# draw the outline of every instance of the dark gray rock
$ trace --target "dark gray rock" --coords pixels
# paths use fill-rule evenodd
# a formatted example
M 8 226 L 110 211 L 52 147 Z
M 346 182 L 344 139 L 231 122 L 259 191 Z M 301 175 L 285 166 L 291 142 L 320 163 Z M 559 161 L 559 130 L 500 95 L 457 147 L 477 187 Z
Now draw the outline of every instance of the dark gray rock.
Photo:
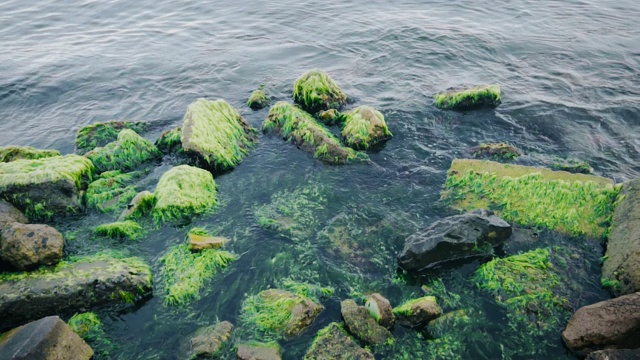
M 381 345 L 391 341 L 393 341 L 393 335 L 387 329 L 380 325 L 371 317 L 367 308 L 363 306 L 358 306 L 353 300 L 349 299 L 341 302 L 341 313 L 345 323 L 346 327 L 351 334 L 363 342 L 373 345 Z
M 435 223 L 425 230 L 411 236 L 406 239 L 404 248 L 398 257 L 399 265 L 406 270 L 413 270 L 417 271 L 434 267 L 450 261 L 459 260 L 492 254 L 493 247 L 499 246 L 511 236 L 512 228 L 508 223 L 487 210 L 475 210 L 465 214 L 448 217 Z
M 242 344 L 238 345 L 237 352 L 237 359 L 242 360 L 281 360 L 281 350 L 277 343 L 262 344 L 258 343 L 253 343 L 251 344 Z
M 191 350 L 189 359 L 210 359 L 216 357 L 230 338 L 234 327 L 229 321 L 224 321 L 215 325 L 202 328 L 197 331 L 190 340 Z
M 303 360 L 373 360 L 375 356 L 368 350 L 366 350 L 359 346 L 338 323 L 332 323 L 319 331 L 314 341 L 305 356 Z
M 63 235 L 54 228 L 47 225 L 29 224 L 24 224 L 15 222 L 0 230 L 0 260 L 5 261 L 9 263 L 18 269 L 23 270 L 34 268 L 40 265 L 54 265 L 58 263 L 62 257 L 64 242 Z
M 607 350 L 602 350 L 593 352 L 587 356 L 586 360 L 636 360 L 640 359 L 640 349 L 611 349 Z

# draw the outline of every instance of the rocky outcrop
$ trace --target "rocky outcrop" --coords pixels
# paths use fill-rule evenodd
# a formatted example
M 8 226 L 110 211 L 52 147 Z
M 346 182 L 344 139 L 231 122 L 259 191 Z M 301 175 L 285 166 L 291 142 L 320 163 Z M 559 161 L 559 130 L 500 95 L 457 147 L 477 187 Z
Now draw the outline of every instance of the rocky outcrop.
M 373 360 L 375 356 L 368 350 L 366 350 L 359 346 L 338 323 L 332 323 L 322 329 L 317 333 L 316 337 L 304 358 L 306 360 Z
M 308 71 L 299 77 L 294 84 L 293 97 L 294 102 L 301 106 L 301 108 L 310 113 L 313 114 L 323 110 L 334 109 L 338 109 L 346 103 L 347 98 L 340 88 L 330 76 L 326 72 L 317 69 Z
M 62 234 L 52 227 L 47 225 L 25 224 L 15 222 L 3 228 L 0 232 L 0 259 L 9 263 L 18 269 L 23 270 L 34 268 L 40 265 L 54 265 L 58 263 L 62 257 L 64 241 Z
M 238 360 L 281 360 L 281 350 L 277 343 L 269 343 L 265 344 L 259 343 L 252 343 L 250 344 L 242 344 L 238 345 L 237 350 L 237 356 L 236 354 Z
M 205 327 L 200 329 L 191 337 L 190 342 L 191 350 L 189 354 L 189 359 L 208 359 L 215 358 L 230 339 L 234 326 L 229 321 L 224 321 L 214 325 Z
M 566 345 L 579 355 L 584 356 L 593 351 L 601 349 L 627 349 L 640 347 L 640 293 L 634 293 L 617 298 L 582 307 L 573 315 L 562 335 Z
M 76 152 L 81 155 L 98 147 L 102 147 L 117 140 L 118 134 L 124 129 L 130 129 L 139 134 L 144 133 L 147 129 L 147 124 L 143 122 L 109 121 L 110 122 L 97 123 L 83 127 L 77 133 L 75 142 L 76 148 Z
M 367 149 L 372 146 L 376 145 L 392 137 L 392 133 L 389 130 L 385 121 L 384 116 L 380 112 L 373 108 L 368 106 L 360 106 L 343 114 L 343 124 L 341 133 L 344 138 L 347 145 L 355 149 Z
M 389 300 L 385 298 L 381 295 L 376 292 L 368 297 L 365 306 L 369 311 L 370 316 L 375 320 L 381 325 L 388 329 L 392 328 L 396 320 L 391 306 Z
M 640 359 L 640 349 L 611 349 L 607 350 L 601 350 L 593 352 L 588 355 L 585 360 L 635 360 Z
M 393 342 L 393 335 L 385 328 L 377 323 L 369 314 L 369 310 L 363 306 L 358 306 L 352 299 L 348 299 L 341 302 L 341 313 L 345 323 L 346 327 L 351 334 L 360 340 L 368 344 L 375 345 L 381 345 Z
M 427 296 L 416 299 L 410 300 L 395 308 L 393 312 L 396 317 L 399 324 L 408 327 L 416 327 L 428 324 L 431 321 L 439 317 L 442 313 L 441 308 L 437 305 L 435 297 L 431 296 Z
M 84 155 L 90 159 L 95 166 L 97 173 L 114 170 L 129 171 L 134 169 L 144 163 L 159 159 L 162 154 L 152 143 L 142 137 L 132 130 L 128 129 L 124 129 L 119 133 L 116 141 L 107 144 L 103 147 L 97 147 Z
M 476 210 L 462 215 L 452 216 L 438 221 L 425 230 L 413 235 L 406 239 L 404 248 L 398 257 L 399 265 L 406 270 L 421 270 L 434 267 L 450 261 L 458 260 L 493 254 L 493 247 L 498 246 L 508 239 L 512 232 L 511 226 L 506 222 L 489 211 L 485 210 Z
M 93 350 L 63 321 L 57 316 L 49 316 L 14 329 L 3 335 L 0 339 L 0 359 L 13 360 L 35 360 L 39 359 L 72 360 L 89 360 L 93 355 Z

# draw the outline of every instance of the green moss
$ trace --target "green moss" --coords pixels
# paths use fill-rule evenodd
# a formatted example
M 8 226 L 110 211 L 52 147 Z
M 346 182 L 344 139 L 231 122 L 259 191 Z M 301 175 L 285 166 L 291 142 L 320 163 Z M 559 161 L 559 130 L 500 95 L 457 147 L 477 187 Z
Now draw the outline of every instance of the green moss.
M 463 110 L 472 109 L 484 106 L 496 106 L 500 103 L 501 97 L 501 91 L 500 86 L 496 84 L 490 85 L 483 85 L 460 91 L 450 91 L 438 93 L 435 97 L 435 106 L 441 109 L 448 109 Z
M 174 129 L 163 132 L 157 140 L 156 139 L 155 145 L 162 153 L 167 154 L 175 152 L 182 152 L 182 144 L 181 139 L 182 131 L 180 127 Z
M 76 333 L 91 346 L 97 359 L 104 358 L 109 358 L 110 353 L 114 348 L 111 342 L 104 331 L 102 323 L 96 314 L 92 312 L 85 313 L 76 313 L 67 323 L 72 329 Z
M 295 81 L 293 93 L 293 101 L 298 104 L 305 110 L 312 114 L 332 108 L 338 109 L 346 103 L 346 96 L 335 82 L 326 72 L 317 69 L 306 72 Z
M 179 245 L 171 248 L 161 259 L 162 266 L 160 274 L 164 287 L 164 303 L 168 305 L 173 305 L 178 306 L 185 305 L 199 297 L 200 290 L 202 289 L 206 281 L 211 278 L 220 270 L 226 267 L 237 258 L 234 255 L 228 252 L 215 249 L 208 249 L 195 253 L 190 252 L 187 245 Z
M 5 146 L 0 148 L 0 162 L 9 162 L 17 160 L 32 160 L 56 156 L 61 156 L 60 152 L 56 150 L 44 150 L 38 149 L 28 146 Z
M 328 297 L 334 294 L 334 289 L 331 287 L 322 287 L 318 285 L 311 284 L 302 282 L 298 282 L 291 279 L 285 279 L 282 283 L 282 287 L 287 290 L 291 292 L 311 299 L 315 301 L 319 301 L 322 298 Z
M 108 144 L 103 147 L 98 147 L 84 155 L 91 160 L 95 166 L 98 173 L 111 170 L 129 171 L 146 162 L 151 160 L 158 159 L 161 155 L 160 151 L 151 143 L 147 140 L 141 137 L 131 129 L 124 129 L 119 133 L 116 141 Z
M 181 142 L 185 151 L 199 156 L 211 167 L 217 170 L 223 170 L 230 169 L 236 166 L 246 157 L 257 141 L 257 131 L 248 124 L 232 106 L 223 100 L 210 101 L 200 99 L 190 104 L 185 115 L 182 129 Z
M 544 227 L 574 236 L 583 235 L 599 238 L 605 236 L 613 211 L 613 203 L 619 191 L 619 187 L 613 185 L 611 180 L 588 175 L 555 172 L 545 169 L 514 165 L 505 165 L 489 161 L 467 160 L 454 160 L 448 174 L 442 199 L 451 203 L 455 209 L 470 210 L 481 208 L 490 208 L 507 221 L 513 221 L 524 225 Z
M 207 212 L 212 211 L 217 202 L 216 198 L 217 190 L 216 184 L 211 173 L 205 170 L 185 165 L 181 165 L 168 170 L 160 179 L 154 192 L 156 199 L 156 203 L 152 211 L 153 217 L 157 224 L 168 222 L 182 222 L 189 221 L 193 216 Z
M 131 220 L 126 220 L 124 221 L 116 222 L 107 224 L 103 224 L 98 226 L 95 231 L 96 235 L 105 236 L 115 239 L 121 239 L 125 238 L 131 240 L 140 239 L 145 233 L 144 229 L 137 223 Z
M 131 199 L 135 197 L 137 191 L 135 187 L 129 185 L 138 173 L 130 173 L 122 174 L 118 171 L 110 171 L 102 174 L 100 178 L 89 185 L 85 194 L 85 202 L 88 207 L 97 209 L 103 212 L 109 212 L 123 207 L 128 204 Z
M 275 335 L 284 335 L 292 320 L 294 307 L 299 304 L 305 303 L 309 299 L 304 296 L 285 291 L 274 289 L 269 289 L 248 297 L 243 301 L 240 318 L 243 322 L 249 324 L 253 325 L 266 334 Z
M 119 221 L 126 220 L 132 220 L 139 219 L 151 212 L 156 203 L 156 198 L 154 194 L 148 191 L 142 191 L 135 195 L 128 205 L 126 209 L 122 212 L 119 218 Z
M 337 137 L 325 127 L 317 122 L 312 116 L 291 104 L 282 101 L 277 103 L 271 108 L 268 116 L 263 125 L 263 131 L 275 133 L 296 145 L 306 152 L 313 153 L 315 157 L 327 163 L 336 164 L 342 164 L 350 162 L 357 159 L 365 159 L 366 156 L 342 145 Z
M 251 109 L 256 110 L 261 109 L 268 106 L 270 102 L 264 90 L 262 88 L 254 91 L 253 91 L 248 100 L 247 104 Z
M 479 158 L 483 157 L 492 158 L 496 160 L 508 161 L 517 159 L 522 154 L 520 150 L 513 146 L 509 144 L 503 143 L 491 143 L 487 144 L 483 143 L 478 146 L 471 148 L 474 157 Z
M 551 166 L 552 169 L 562 171 L 566 171 L 572 173 L 591 174 L 592 170 L 588 163 L 581 161 L 573 159 L 567 160 L 556 160 Z
M 343 121 L 342 135 L 349 146 L 356 149 L 366 149 L 392 137 L 392 133 L 389 131 L 383 116 L 380 112 L 369 106 L 360 106 L 352 110 L 343 114 L 344 122 Z
M 614 293 L 618 293 L 620 290 L 621 285 L 619 281 L 614 279 L 610 279 L 603 277 L 602 276 L 601 283 L 602 287 L 610 290 Z
M 437 304 L 437 299 L 433 296 L 426 296 L 421 298 L 413 299 L 409 300 L 394 308 L 393 311 L 394 315 L 398 316 L 402 316 L 409 317 L 413 315 L 413 309 L 415 305 L 425 301 L 432 302 Z
M 128 122 L 110 121 L 112 122 L 98 123 L 81 128 L 77 133 L 75 142 L 77 151 L 79 154 L 83 154 L 94 149 L 95 148 L 104 146 L 116 140 L 121 130 L 126 129 L 130 129 L 138 133 L 144 133 L 147 129 L 147 124 L 142 122 Z
M 205 228 L 199 227 L 193 227 L 195 228 L 191 228 L 188 232 L 188 235 L 193 235 L 208 236 L 212 236 Z

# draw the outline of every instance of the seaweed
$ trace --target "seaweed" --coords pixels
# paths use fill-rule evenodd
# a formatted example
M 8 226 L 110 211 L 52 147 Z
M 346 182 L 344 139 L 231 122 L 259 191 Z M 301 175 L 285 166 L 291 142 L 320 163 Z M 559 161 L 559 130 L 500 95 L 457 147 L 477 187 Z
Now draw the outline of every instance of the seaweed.
M 28 146 L 4 146 L 0 148 L 0 162 L 9 162 L 17 160 L 32 160 L 56 156 L 61 156 L 60 152 L 56 150 L 44 150 L 38 149 Z
M 487 106 L 497 106 L 501 100 L 501 90 L 499 84 L 494 84 L 490 85 L 482 85 L 459 91 L 453 90 L 439 93 L 435 95 L 435 106 L 441 109 L 466 110 Z
M 247 106 L 254 110 L 258 110 L 268 106 L 270 102 L 264 90 L 262 85 L 260 88 L 252 92 L 247 102 Z
M 111 142 L 116 141 L 120 131 L 124 129 L 129 129 L 134 131 L 137 133 L 144 133 L 147 129 L 147 124 L 143 122 L 133 122 L 111 121 L 110 122 L 98 123 L 83 127 L 77 133 L 75 142 L 76 148 L 76 152 L 81 155 L 98 147 L 102 147 Z
M 366 149 L 390 138 L 393 136 L 389 130 L 382 114 L 373 108 L 368 106 L 360 106 L 343 114 L 343 125 L 341 134 L 345 139 L 347 145 L 355 149 Z
M 125 238 L 131 240 L 135 240 L 141 238 L 145 233 L 144 229 L 140 225 L 134 221 L 130 220 L 123 221 L 115 222 L 112 223 L 99 225 L 95 230 L 96 235 L 105 236 L 115 239 L 121 239 Z
M 116 141 L 109 143 L 103 147 L 97 147 L 84 155 L 90 159 L 96 168 L 96 172 L 100 173 L 111 170 L 129 171 L 134 169 L 143 163 L 157 159 L 161 156 L 160 151 L 149 141 L 141 137 L 131 129 L 124 129 L 119 133 Z
M 138 174 L 136 173 L 127 173 L 123 174 L 118 171 L 110 171 L 102 174 L 99 179 L 89 184 L 85 196 L 85 202 L 88 207 L 97 209 L 102 212 L 109 212 L 125 206 L 136 195 L 137 191 L 134 186 L 128 185 Z
M 164 131 L 160 136 L 155 142 L 155 146 L 164 154 L 174 153 L 174 152 L 178 153 L 183 152 L 181 139 L 182 131 L 180 127 L 170 130 Z
M 84 313 L 76 313 L 67 322 L 72 329 L 76 333 L 91 346 L 95 353 L 94 355 L 97 359 L 104 358 L 106 359 L 110 357 L 110 352 L 115 349 L 115 347 L 107 336 L 103 328 L 103 324 L 95 313 L 91 312 Z
M 333 108 L 338 109 L 346 103 L 347 97 L 331 77 L 326 72 L 316 69 L 307 72 L 302 75 L 295 81 L 293 93 L 293 100 L 309 113 L 314 114 L 322 110 L 327 110 Z
M 474 158 L 492 158 L 496 160 L 509 161 L 514 160 L 523 154 L 518 148 L 506 143 L 481 143 L 479 146 L 473 147 L 470 149 L 473 154 Z
M 569 173 L 591 174 L 592 170 L 588 163 L 581 161 L 573 159 L 566 160 L 558 159 L 552 163 L 551 168 L 555 170 L 564 171 L 571 172 Z
M 134 220 L 139 219 L 151 212 L 156 203 L 156 198 L 154 194 L 150 192 L 145 190 L 140 192 L 133 197 L 125 210 L 124 209 L 117 221 L 130 220 Z

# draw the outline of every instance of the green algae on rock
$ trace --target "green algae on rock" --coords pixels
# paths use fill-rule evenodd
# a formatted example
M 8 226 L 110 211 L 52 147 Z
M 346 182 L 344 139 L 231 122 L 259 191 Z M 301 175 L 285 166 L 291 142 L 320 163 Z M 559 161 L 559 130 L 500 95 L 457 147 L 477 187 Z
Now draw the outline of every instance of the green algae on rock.
M 32 160 L 56 156 L 61 156 L 60 152 L 56 150 L 46 150 L 38 149 L 28 146 L 4 146 L 0 148 L 0 162 L 9 162 L 17 160 Z
M 326 72 L 316 69 L 307 72 L 300 76 L 294 83 L 293 100 L 309 113 L 314 114 L 322 110 L 327 110 L 333 108 L 338 109 L 346 103 L 347 97 L 331 77 Z
M 214 325 L 203 327 L 197 330 L 192 336 L 189 342 L 190 351 L 189 352 L 189 359 L 206 359 L 219 358 L 223 349 L 229 341 L 232 335 L 234 325 L 227 321 L 223 321 Z
M 102 174 L 99 179 L 89 184 L 85 196 L 85 200 L 87 207 L 96 209 L 102 212 L 109 212 L 123 207 L 130 202 L 137 192 L 135 186 L 129 185 L 139 173 L 125 173 L 123 174 L 117 171 L 109 171 Z
M 156 203 L 156 198 L 154 194 L 150 192 L 145 190 L 140 192 L 134 196 L 127 206 L 123 211 L 119 217 L 117 221 L 130 220 L 134 220 L 139 219 L 145 216 L 151 212 Z
M 30 220 L 41 219 L 50 219 L 54 214 L 61 215 L 77 214 L 83 208 L 80 194 L 93 174 L 94 168 L 90 160 L 84 157 L 75 155 L 49 157 L 33 160 L 18 160 L 7 163 L 0 163 L 0 196 L 10 202 L 23 212 Z
M 344 164 L 360 158 L 365 159 L 366 155 L 360 154 L 352 149 L 344 146 L 340 142 L 338 138 L 325 127 L 317 122 L 312 116 L 295 106 L 283 101 L 281 101 L 272 106 L 267 118 L 264 122 L 262 128 L 264 132 L 271 132 L 276 134 L 291 142 L 304 151 L 314 154 L 314 157 L 324 162 L 332 164 Z
M 499 161 L 499 160 L 506 161 L 514 160 L 523 154 L 519 149 L 512 145 L 505 143 L 481 143 L 479 146 L 473 147 L 470 149 L 473 154 L 474 158 L 492 158 Z
M 435 106 L 441 109 L 454 110 L 468 110 L 478 108 L 485 106 L 496 106 L 500 103 L 501 97 L 501 91 L 500 86 L 496 84 L 490 85 L 482 85 L 463 90 L 451 90 L 439 93 L 435 97 Z
M 429 322 L 440 316 L 442 312 L 441 308 L 437 304 L 435 296 L 425 296 L 420 298 L 409 300 L 397 307 L 393 309 L 393 313 L 397 318 L 398 323 L 405 326 L 414 327 L 425 325 Z
M 481 208 L 494 210 L 496 214 L 508 221 L 513 221 L 523 225 L 543 227 L 573 236 L 585 235 L 599 239 L 606 235 L 619 189 L 611 180 L 595 176 L 552 171 L 547 169 L 515 165 L 507 165 L 489 161 L 455 159 L 451 166 L 442 196 L 443 200 L 450 202 L 454 209 L 471 210 Z
M 155 146 L 164 154 L 168 154 L 176 152 L 182 152 L 182 143 L 181 141 L 182 131 L 180 127 L 170 130 L 164 131 L 160 136 L 155 142 Z
M 332 125 L 341 122 L 342 118 L 342 115 L 338 110 L 334 109 L 328 109 L 330 110 L 325 110 L 318 112 L 316 116 L 318 120 L 322 123 L 326 125 Z
M 84 155 L 90 159 L 96 168 L 97 173 L 113 170 L 129 171 L 134 169 L 143 163 L 157 159 L 161 156 L 160 151 L 150 142 L 140 136 L 132 130 L 128 129 L 124 129 L 119 133 L 116 141 L 109 143 L 103 147 L 97 147 Z
M 269 106 L 270 101 L 262 87 L 252 92 L 247 102 L 247 106 L 254 110 L 258 110 L 263 108 Z
M 564 171 L 572 173 L 591 174 L 592 170 L 588 163 L 581 161 L 573 159 L 564 160 L 560 159 L 552 162 L 551 168 L 555 170 Z
M 178 306 L 185 305 L 198 298 L 201 290 L 204 286 L 206 281 L 210 279 L 219 271 L 225 268 L 237 258 L 230 252 L 213 249 L 207 249 L 193 254 L 188 248 L 188 244 L 173 246 L 160 260 L 162 266 L 160 274 L 164 289 L 164 303 L 168 305 Z
M 373 360 L 374 356 L 371 352 L 360 347 L 340 324 L 333 322 L 319 331 L 304 358 L 306 360 L 332 360 L 336 359 L 349 360 Z
M 281 360 L 281 356 L 282 350 L 277 342 L 269 342 L 265 343 L 252 341 L 247 343 L 241 343 L 237 345 L 236 359 L 241 360 Z
M 212 211 L 216 204 L 217 187 L 212 175 L 209 171 L 186 165 L 181 165 L 175 167 L 164 173 L 158 183 L 154 192 L 156 203 L 152 211 L 153 218 L 158 225 L 165 222 L 182 222 L 189 221 L 193 216 L 207 212 Z
M 115 239 L 121 239 L 125 238 L 131 240 L 135 240 L 141 238 L 145 233 L 144 229 L 139 224 L 134 221 L 130 220 L 126 220 L 105 224 L 99 225 L 95 230 L 96 235 L 105 236 Z
M 73 330 L 76 333 L 91 346 L 94 351 L 97 358 L 109 358 L 109 352 L 115 348 L 107 336 L 103 328 L 103 324 L 96 314 L 92 312 L 87 312 L 85 313 L 77 313 L 70 318 L 67 323 Z
M 342 114 L 344 119 L 341 134 L 345 138 L 346 144 L 355 149 L 367 149 L 392 137 L 392 133 L 389 131 L 383 115 L 378 111 L 371 107 L 367 106 L 360 106 Z
M 183 121 L 181 139 L 183 150 L 189 154 L 195 155 L 204 162 L 205 166 L 216 170 L 226 170 L 234 168 L 246 157 L 257 141 L 257 130 L 251 127 L 235 108 L 223 100 L 209 101 L 201 98 L 189 105 Z
M 372 345 L 392 345 L 394 341 L 392 333 L 384 327 L 378 324 L 378 322 L 370 316 L 369 311 L 366 307 L 357 305 L 354 300 L 348 299 L 341 302 L 341 313 L 347 329 L 353 336 L 366 343 Z
M 76 148 L 76 152 L 81 155 L 98 147 L 102 147 L 112 142 L 117 140 L 118 134 L 124 129 L 129 129 L 139 133 L 145 132 L 147 129 L 147 124 L 143 122 L 133 122 L 111 121 L 110 122 L 98 123 L 83 127 L 77 133 L 75 142 Z

